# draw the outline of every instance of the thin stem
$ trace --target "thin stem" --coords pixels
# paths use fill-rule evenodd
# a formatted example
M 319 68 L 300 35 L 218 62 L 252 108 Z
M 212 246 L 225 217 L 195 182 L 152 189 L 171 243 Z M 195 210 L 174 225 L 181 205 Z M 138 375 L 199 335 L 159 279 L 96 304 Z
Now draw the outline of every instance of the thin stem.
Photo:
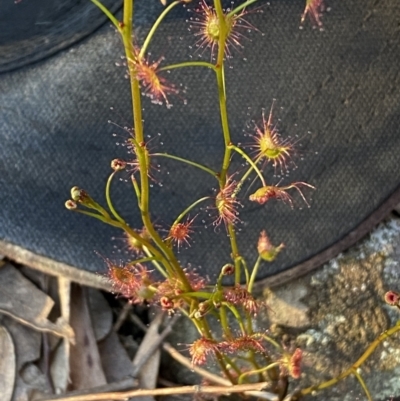
M 127 266 L 129 266 L 142 263 L 149 262 L 155 260 L 155 257 L 153 256 L 149 256 L 151 257 L 145 257 L 131 261 L 128 264 L 127 262 Z
M 126 224 L 124 220 L 122 218 L 117 212 L 114 207 L 111 200 L 110 191 L 111 183 L 113 178 L 116 173 L 116 171 L 114 171 L 109 177 L 107 181 L 105 193 L 107 204 L 113 216 L 120 222 L 124 224 Z
M 104 216 L 97 213 L 95 213 L 80 209 L 71 209 L 71 211 L 83 214 L 88 216 L 93 217 L 103 222 L 104 223 L 115 226 L 115 224 L 112 224 L 112 221 L 109 217 L 107 218 Z
M 239 193 L 242 187 L 245 180 L 246 180 L 253 170 L 252 164 L 244 175 L 241 178 L 237 184 L 237 186 L 235 192 L 235 196 Z M 261 160 L 262 156 L 259 156 L 254 162 L 255 166 Z
M 259 0 L 248 0 L 231 11 L 227 14 L 227 17 L 231 17 L 233 16 L 244 9 L 245 8 Z
M 113 24 L 119 32 L 121 34 L 122 34 L 122 30 L 120 24 L 120 23 L 114 16 L 100 1 L 96 0 L 91 0 L 109 19 Z
M 225 306 L 223 305 L 220 306 L 219 311 L 220 323 L 222 328 L 225 336 L 229 340 L 232 336 L 231 330 L 230 329 Z
M 232 313 L 235 317 L 237 321 L 242 332 L 242 335 L 245 336 L 246 334 L 246 332 L 242 318 L 239 313 L 235 306 L 230 303 L 226 302 L 222 302 L 222 305 L 226 306 Z
M 255 264 L 251 274 L 250 281 L 249 281 L 247 290 L 251 293 L 253 288 L 254 283 L 257 275 L 260 264 L 262 260 L 263 259 L 259 256 Z
M 242 156 L 251 166 L 255 171 L 259 177 L 264 187 L 266 184 L 261 172 L 254 162 L 243 150 L 232 144 L 230 144 L 229 147 L 234 150 Z
M 155 154 L 151 154 L 151 156 L 164 157 L 179 161 L 189 165 L 193 166 L 202 170 L 210 174 L 215 178 L 217 177 L 217 173 L 212 170 L 209 168 L 200 164 L 184 158 L 166 153 L 153 153 Z
M 145 54 L 151 40 L 163 19 L 175 6 L 181 3 L 181 1 L 179 0 L 175 1 L 168 6 L 164 10 L 159 16 L 153 25 L 146 38 L 143 44 L 139 54 L 139 58 L 143 58 L 144 54 Z
M 125 46 L 126 44 L 126 40 L 130 43 L 132 39 L 133 11 L 133 0 L 124 0 L 123 17 L 123 25 L 121 34 L 122 34 L 124 40 L 124 44 Z M 126 45 L 124 48 L 127 49 Z M 131 45 L 130 48 L 132 48 Z
M 262 334 L 261 337 L 265 340 L 270 343 L 281 352 L 282 352 L 282 346 L 280 345 L 274 340 L 270 337 L 264 334 Z
M 197 291 L 195 292 L 186 292 L 183 294 L 187 296 L 194 297 L 204 299 L 211 299 L 213 295 L 214 294 L 212 294 L 208 292 Z
M 245 275 L 246 281 L 247 286 L 249 283 L 249 272 L 246 261 L 245 260 L 243 257 L 240 257 L 240 261 L 244 268 Z
M 243 379 L 244 381 L 245 377 L 252 375 L 259 374 L 276 367 L 277 366 L 279 366 L 279 362 L 275 362 L 262 368 L 250 371 L 245 372 L 240 375 L 238 379 L 238 384 L 243 384 Z
M 217 71 L 216 66 L 208 62 L 198 61 L 186 61 L 188 62 L 183 62 L 175 64 L 169 65 L 159 68 L 159 71 L 171 70 L 173 69 L 189 67 L 204 67 L 209 68 L 215 71 L 216 72 Z
M 229 223 L 227 226 L 230 243 L 232 252 L 233 259 L 235 267 L 235 285 L 236 285 L 240 284 L 241 278 L 241 268 L 240 257 L 236 239 L 236 234 L 233 223 Z
M 386 339 L 400 330 L 400 320 L 394 326 L 384 332 L 375 339 L 369 346 L 360 358 L 348 369 L 338 376 L 334 378 L 321 383 L 315 386 L 311 386 L 307 388 L 300 391 L 300 395 L 306 395 L 311 393 L 315 391 L 321 390 L 337 383 L 341 380 L 357 371 L 357 370 L 374 351 L 380 343 Z
M 366 395 L 368 399 L 368 401 L 372 401 L 372 397 L 368 388 L 365 382 L 362 377 L 357 371 L 358 370 L 354 370 L 353 373 L 354 375 L 358 380 Z
M 131 176 L 131 181 L 138 201 L 139 207 L 140 205 L 140 197 L 141 199 L 140 193 L 140 189 L 136 179 L 135 178 L 133 174 Z
M 174 225 L 178 224 L 183 218 L 183 217 L 199 204 L 204 201 L 210 199 L 209 197 L 204 197 L 200 199 L 199 199 L 187 207 L 176 219 L 173 224 Z
M 152 258 L 151 262 L 162 275 L 166 278 L 168 277 L 168 274 L 166 272 L 158 262 L 157 260 L 153 259 Z M 143 246 L 142 249 L 145 254 L 150 257 L 153 255 L 151 253 L 146 246 Z

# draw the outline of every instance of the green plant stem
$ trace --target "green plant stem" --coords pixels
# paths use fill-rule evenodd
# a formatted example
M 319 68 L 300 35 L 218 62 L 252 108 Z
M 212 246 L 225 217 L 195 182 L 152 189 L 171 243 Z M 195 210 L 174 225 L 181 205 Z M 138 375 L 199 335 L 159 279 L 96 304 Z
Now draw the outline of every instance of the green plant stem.
M 234 361 L 226 355 L 223 355 L 223 359 L 227 362 L 225 362 L 226 366 L 230 366 L 234 371 L 235 369 L 236 374 L 238 375 L 242 373 L 241 369 L 240 369 Z M 237 383 L 237 381 L 235 378 L 235 383 Z
M 229 147 L 234 150 L 242 156 L 251 166 L 255 171 L 259 177 L 264 187 L 266 184 L 261 172 L 254 162 L 243 150 L 232 144 L 230 144 Z
M 244 379 L 248 376 L 262 373 L 267 371 L 278 366 L 279 366 L 279 362 L 274 362 L 262 368 L 250 371 L 245 372 L 240 375 L 238 379 L 238 384 L 243 384 Z
M 245 260 L 243 257 L 240 257 L 240 261 L 243 266 L 245 275 L 246 283 L 248 286 L 249 282 L 249 272 L 246 261 Z
M 283 350 L 282 346 L 270 337 L 264 334 L 261 334 L 262 338 L 273 345 L 278 351 L 282 352 Z
M 365 382 L 362 377 L 357 371 L 358 370 L 353 370 L 353 373 L 354 375 L 358 380 L 365 393 L 367 397 L 368 401 L 373 401 L 369 390 Z
M 233 223 L 229 223 L 227 226 L 229 237 L 232 252 L 233 260 L 235 267 L 235 285 L 236 285 L 240 284 L 241 278 L 241 266 L 240 259 L 241 259 L 237 245 L 236 234 Z
M 241 316 L 240 315 L 240 314 L 234 305 L 230 303 L 226 302 L 222 302 L 222 305 L 227 307 L 232 313 L 237 321 L 241 330 L 243 336 L 247 335 L 246 334 L 246 332 L 244 324 Z
M 212 298 L 213 294 L 212 294 L 208 292 L 204 292 L 199 291 L 195 292 L 191 292 L 183 293 L 187 296 L 203 299 L 207 299 L 207 300 Z
M 190 291 L 191 287 L 183 270 L 180 266 L 174 254 L 164 242 L 154 228 L 150 218 L 149 207 L 149 193 L 148 162 L 147 151 L 144 139 L 140 87 L 136 75 L 135 63 L 136 59 L 131 41 L 132 32 L 133 6 L 133 0 L 124 0 L 124 25 L 122 31 L 122 36 L 128 67 L 130 77 L 135 139 L 139 146 L 135 148 L 140 168 L 140 191 L 141 195 L 140 200 L 140 209 L 143 223 L 156 245 L 165 256 L 161 259 L 166 267 L 169 274 L 178 276 L 183 287 L 186 291 Z
M 168 274 L 166 272 L 158 262 L 153 258 L 151 261 L 151 262 L 160 273 L 166 278 L 168 277 Z M 151 253 L 146 246 L 142 246 L 142 249 L 145 254 L 149 257 L 153 257 Z
M 133 174 L 131 176 L 131 180 L 133 187 L 135 191 L 136 196 L 138 203 L 139 207 L 140 205 L 140 200 L 141 196 L 140 193 L 140 189 L 136 179 L 135 178 Z
M 205 67 L 213 70 L 216 72 L 217 70 L 214 64 L 208 63 L 210 62 L 196 61 L 186 61 L 188 62 L 183 62 L 169 65 L 159 68 L 159 71 L 166 71 L 179 68 L 192 67 Z
M 178 224 L 183 218 L 186 214 L 187 214 L 200 203 L 209 199 L 211 198 L 207 197 L 203 197 L 194 202 L 185 209 L 176 219 L 173 224 L 174 225 Z
M 116 171 L 112 172 L 114 173 L 111 173 L 107 181 L 105 193 L 107 204 L 113 216 L 120 222 L 124 224 L 125 224 L 125 221 L 120 216 L 115 209 L 112 202 L 110 192 L 111 183 L 116 173 Z
M 231 140 L 229 128 L 226 100 L 225 80 L 224 71 L 224 60 L 226 43 L 228 31 L 225 15 L 221 4 L 221 0 L 214 0 L 214 5 L 219 23 L 219 29 L 218 50 L 217 61 L 215 66 L 217 82 L 220 114 L 222 128 L 225 148 L 222 166 L 219 176 L 220 188 L 224 187 L 227 181 L 227 177 L 231 156 Z M 232 223 L 227 223 L 227 229 L 230 241 L 233 259 L 235 266 L 235 283 L 238 284 L 241 276 L 239 254 L 236 237 L 236 233 Z
M 234 194 L 237 196 L 241 189 L 245 180 L 246 180 L 253 170 L 252 164 L 244 175 L 241 178 L 238 183 Z M 256 165 L 261 160 L 262 156 L 259 156 L 253 163 Z
M 131 261 L 128 264 L 127 262 L 127 266 L 133 265 L 141 263 L 149 262 L 155 260 L 154 256 L 149 256 L 151 257 L 145 257 Z
M 115 227 L 115 224 L 111 224 L 110 222 L 110 218 L 108 216 L 108 218 L 103 215 L 101 215 L 97 213 L 95 213 L 80 209 L 71 209 L 71 211 L 86 215 L 92 217 L 93 217 L 101 221 L 110 225 L 114 225 Z
M 223 305 L 221 305 L 219 309 L 219 311 L 220 323 L 224 334 L 227 339 L 228 339 L 232 338 L 232 334 L 230 329 L 226 311 L 226 307 Z
M 310 394 L 315 391 L 318 391 L 333 385 L 337 383 L 343 379 L 357 371 L 357 370 L 365 361 L 375 350 L 380 343 L 400 330 L 400 320 L 395 325 L 378 336 L 369 346 L 359 359 L 348 369 L 338 376 L 334 378 L 321 383 L 320 384 L 303 389 L 300 391 L 300 395 L 305 395 Z
M 119 32 L 121 34 L 122 34 L 122 30 L 119 22 L 114 16 L 102 3 L 97 0 L 91 0 L 109 19 L 113 24 Z
M 181 1 L 179 0 L 175 1 L 168 6 L 164 10 L 159 16 L 152 26 L 152 27 L 145 40 L 142 46 L 139 54 L 139 58 L 143 58 L 143 57 L 146 52 L 150 42 L 160 24 L 167 14 L 177 5 L 181 3 Z
M 257 260 L 252 271 L 248 285 L 248 286 L 247 290 L 251 293 L 252 293 L 253 287 L 256 277 L 262 258 L 259 256 L 257 259 Z
M 245 8 L 259 0 L 248 0 L 231 11 L 227 14 L 227 17 L 231 17 L 233 16 L 244 9 Z
M 163 157 L 164 157 L 179 161 L 184 163 L 195 167 L 204 171 L 213 176 L 213 177 L 218 179 L 218 174 L 214 171 L 207 167 L 200 164 L 184 158 L 166 153 L 155 153 L 150 156 Z

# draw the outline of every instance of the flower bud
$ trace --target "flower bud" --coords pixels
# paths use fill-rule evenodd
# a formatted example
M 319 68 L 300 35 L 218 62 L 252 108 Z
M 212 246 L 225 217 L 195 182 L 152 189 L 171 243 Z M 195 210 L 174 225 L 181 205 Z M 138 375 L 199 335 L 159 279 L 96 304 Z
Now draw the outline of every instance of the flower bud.
M 82 191 L 79 187 L 75 186 L 72 188 L 71 189 L 71 198 L 75 201 L 80 201 L 82 193 Z
M 234 274 L 235 270 L 235 266 L 231 264 L 226 264 L 222 267 L 221 272 L 221 274 L 224 275 L 230 275 Z
M 71 190 L 71 198 L 75 201 L 84 204 L 90 202 L 92 202 L 92 200 L 86 191 L 76 186 L 74 186 Z
M 263 230 L 260 234 L 259 240 L 258 241 L 257 248 L 259 255 L 262 259 L 266 261 L 271 262 L 276 258 L 280 251 L 284 248 L 284 244 L 282 243 L 277 247 L 273 246 L 270 241 L 267 235 L 265 230 Z
M 162 308 L 162 309 L 170 311 L 172 308 L 173 310 L 173 303 L 168 297 L 162 296 L 160 300 L 160 304 Z
M 385 302 L 390 305 L 393 306 L 399 306 L 400 304 L 400 294 L 396 292 L 392 291 L 388 291 L 385 295 Z
M 120 171 L 125 169 L 127 163 L 124 160 L 120 159 L 113 159 L 111 163 L 111 168 L 115 171 Z
M 73 210 L 77 208 L 77 203 L 72 200 L 67 200 L 65 203 L 65 207 L 69 210 Z

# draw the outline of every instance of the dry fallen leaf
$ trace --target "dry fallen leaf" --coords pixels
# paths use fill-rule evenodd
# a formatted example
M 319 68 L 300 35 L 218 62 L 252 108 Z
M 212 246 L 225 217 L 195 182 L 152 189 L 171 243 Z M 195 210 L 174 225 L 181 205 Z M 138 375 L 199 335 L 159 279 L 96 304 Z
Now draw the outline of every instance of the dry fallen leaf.
M 59 342 L 55 352 L 53 358 L 50 368 L 50 373 L 56 393 L 64 393 L 67 389 L 69 383 L 70 367 L 70 347 L 71 345 L 67 338 L 63 338 L 61 342 Z M 71 282 L 68 278 L 58 277 L 57 280 L 57 292 L 53 295 L 58 301 L 61 315 L 58 320 L 65 324 L 69 324 L 70 320 L 71 287 Z M 50 288 L 54 293 L 54 288 Z
M 47 317 L 54 304 L 53 300 L 39 289 L 27 279 L 14 267 L 10 263 L 0 268 L 0 313 L 11 317 L 20 323 L 39 331 L 52 333 L 57 336 L 66 337 L 73 342 L 73 332 L 67 323 L 62 321 L 55 323 L 50 322 Z
M 71 314 L 70 323 L 75 333 L 76 344 L 70 347 L 70 367 L 71 389 L 86 389 L 106 384 L 106 379 L 102 367 L 98 349 L 90 317 L 85 289 L 77 285 L 72 285 L 71 294 Z
M 112 328 L 112 312 L 111 308 L 101 292 L 99 290 L 92 288 L 87 288 L 88 299 L 88 303 L 90 314 L 92 324 L 96 340 L 99 341 L 103 340 L 110 332 Z
M 105 374 L 108 382 L 109 383 L 121 381 L 127 377 L 132 377 L 132 363 L 125 349 L 122 345 L 116 333 L 113 330 L 105 339 L 98 344 L 103 368 Z
M 13 393 L 16 373 L 16 359 L 14 345 L 11 336 L 4 326 L 0 326 L 0 392 L 2 401 L 10 401 Z
M 139 387 L 143 389 L 154 389 L 156 386 L 159 370 L 160 358 L 161 353 L 159 348 L 154 348 L 154 344 L 159 344 L 159 328 L 163 319 L 163 314 L 159 313 L 152 322 L 137 352 L 133 361 L 133 369 L 134 375 L 138 370 Z M 150 396 L 142 396 L 137 399 L 141 401 L 154 401 L 154 397 Z

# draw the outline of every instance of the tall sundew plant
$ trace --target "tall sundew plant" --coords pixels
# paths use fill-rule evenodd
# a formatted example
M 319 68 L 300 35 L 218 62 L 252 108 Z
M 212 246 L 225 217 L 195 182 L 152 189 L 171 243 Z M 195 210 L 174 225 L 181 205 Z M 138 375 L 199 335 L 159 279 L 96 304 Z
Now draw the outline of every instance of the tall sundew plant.
M 116 159 L 111 162 L 112 171 L 107 181 L 105 189 L 107 208 L 100 205 L 84 190 L 74 186 L 71 191 L 71 199 L 66 202 L 66 208 L 92 217 L 122 230 L 133 256 L 133 260 L 121 264 L 105 258 L 109 277 L 116 292 L 125 297 L 132 303 L 156 304 L 169 313 L 179 312 L 187 316 L 197 328 L 200 337 L 188 348 L 194 364 L 203 364 L 213 358 L 218 364 L 224 376 L 234 384 L 268 381 L 273 392 L 282 393 L 285 389 L 278 387 L 289 377 L 300 378 L 301 349 L 288 350 L 264 331 L 256 330 L 253 317 L 263 305 L 252 295 L 255 280 L 260 264 L 274 260 L 285 245 L 271 244 L 266 231 L 261 231 L 257 245 L 258 257 L 251 269 L 241 254 L 235 228 L 240 221 L 239 210 L 241 206 L 238 196 L 249 178 L 255 178 L 256 186 L 249 200 L 263 205 L 271 199 L 281 200 L 292 207 L 292 193 L 297 192 L 308 205 L 303 190 L 314 187 L 306 182 L 294 182 L 287 185 L 273 185 L 265 176 L 262 166 L 269 162 L 275 169 L 285 170 L 294 150 L 294 144 L 281 136 L 274 122 L 273 107 L 267 117 L 263 115 L 252 136 L 251 151 L 232 142 L 227 109 L 225 71 L 226 59 L 241 45 L 242 31 L 254 28 L 246 19 L 247 9 L 257 0 L 249 0 L 231 9 L 224 9 L 220 0 L 208 3 L 204 0 L 193 2 L 192 31 L 199 47 L 210 50 L 210 61 L 189 61 L 163 66 L 163 57 L 152 61 L 149 54 L 152 38 L 165 17 L 173 9 L 191 0 L 178 0 L 167 4 L 141 44 L 135 36 L 133 24 L 134 0 L 124 0 L 123 19 L 119 20 L 98 0 L 90 0 L 106 14 L 121 37 L 125 54 L 132 98 L 133 126 L 127 144 L 134 157 L 128 160 Z M 142 94 L 149 96 L 154 103 L 169 105 L 169 97 L 178 94 L 178 89 L 164 77 L 165 70 L 195 68 L 212 70 L 215 76 L 224 152 L 217 171 L 205 165 L 173 155 L 151 151 L 144 132 L 142 110 Z M 214 197 L 202 197 L 186 207 L 175 219 L 167 233 L 160 231 L 153 220 L 150 208 L 151 188 L 151 165 L 153 157 L 166 157 L 192 166 L 213 177 L 218 188 Z M 179 248 L 190 243 L 196 219 L 201 212 L 200 207 L 206 205 L 215 212 L 214 226 L 224 226 L 229 238 L 231 261 L 222 267 L 215 283 L 210 283 L 193 270 L 181 265 L 177 257 Z M 140 227 L 132 228 L 114 207 L 110 192 L 111 183 L 122 170 L 128 171 L 142 222 Z M 319 26 L 321 1 L 307 1 L 302 20 L 308 13 Z M 232 171 L 231 161 L 234 154 L 243 159 L 248 168 L 243 172 Z M 220 330 L 217 334 L 210 326 L 210 318 L 220 322 Z M 233 277 L 233 285 L 224 285 L 225 276 Z M 232 317 L 237 327 L 231 327 Z

